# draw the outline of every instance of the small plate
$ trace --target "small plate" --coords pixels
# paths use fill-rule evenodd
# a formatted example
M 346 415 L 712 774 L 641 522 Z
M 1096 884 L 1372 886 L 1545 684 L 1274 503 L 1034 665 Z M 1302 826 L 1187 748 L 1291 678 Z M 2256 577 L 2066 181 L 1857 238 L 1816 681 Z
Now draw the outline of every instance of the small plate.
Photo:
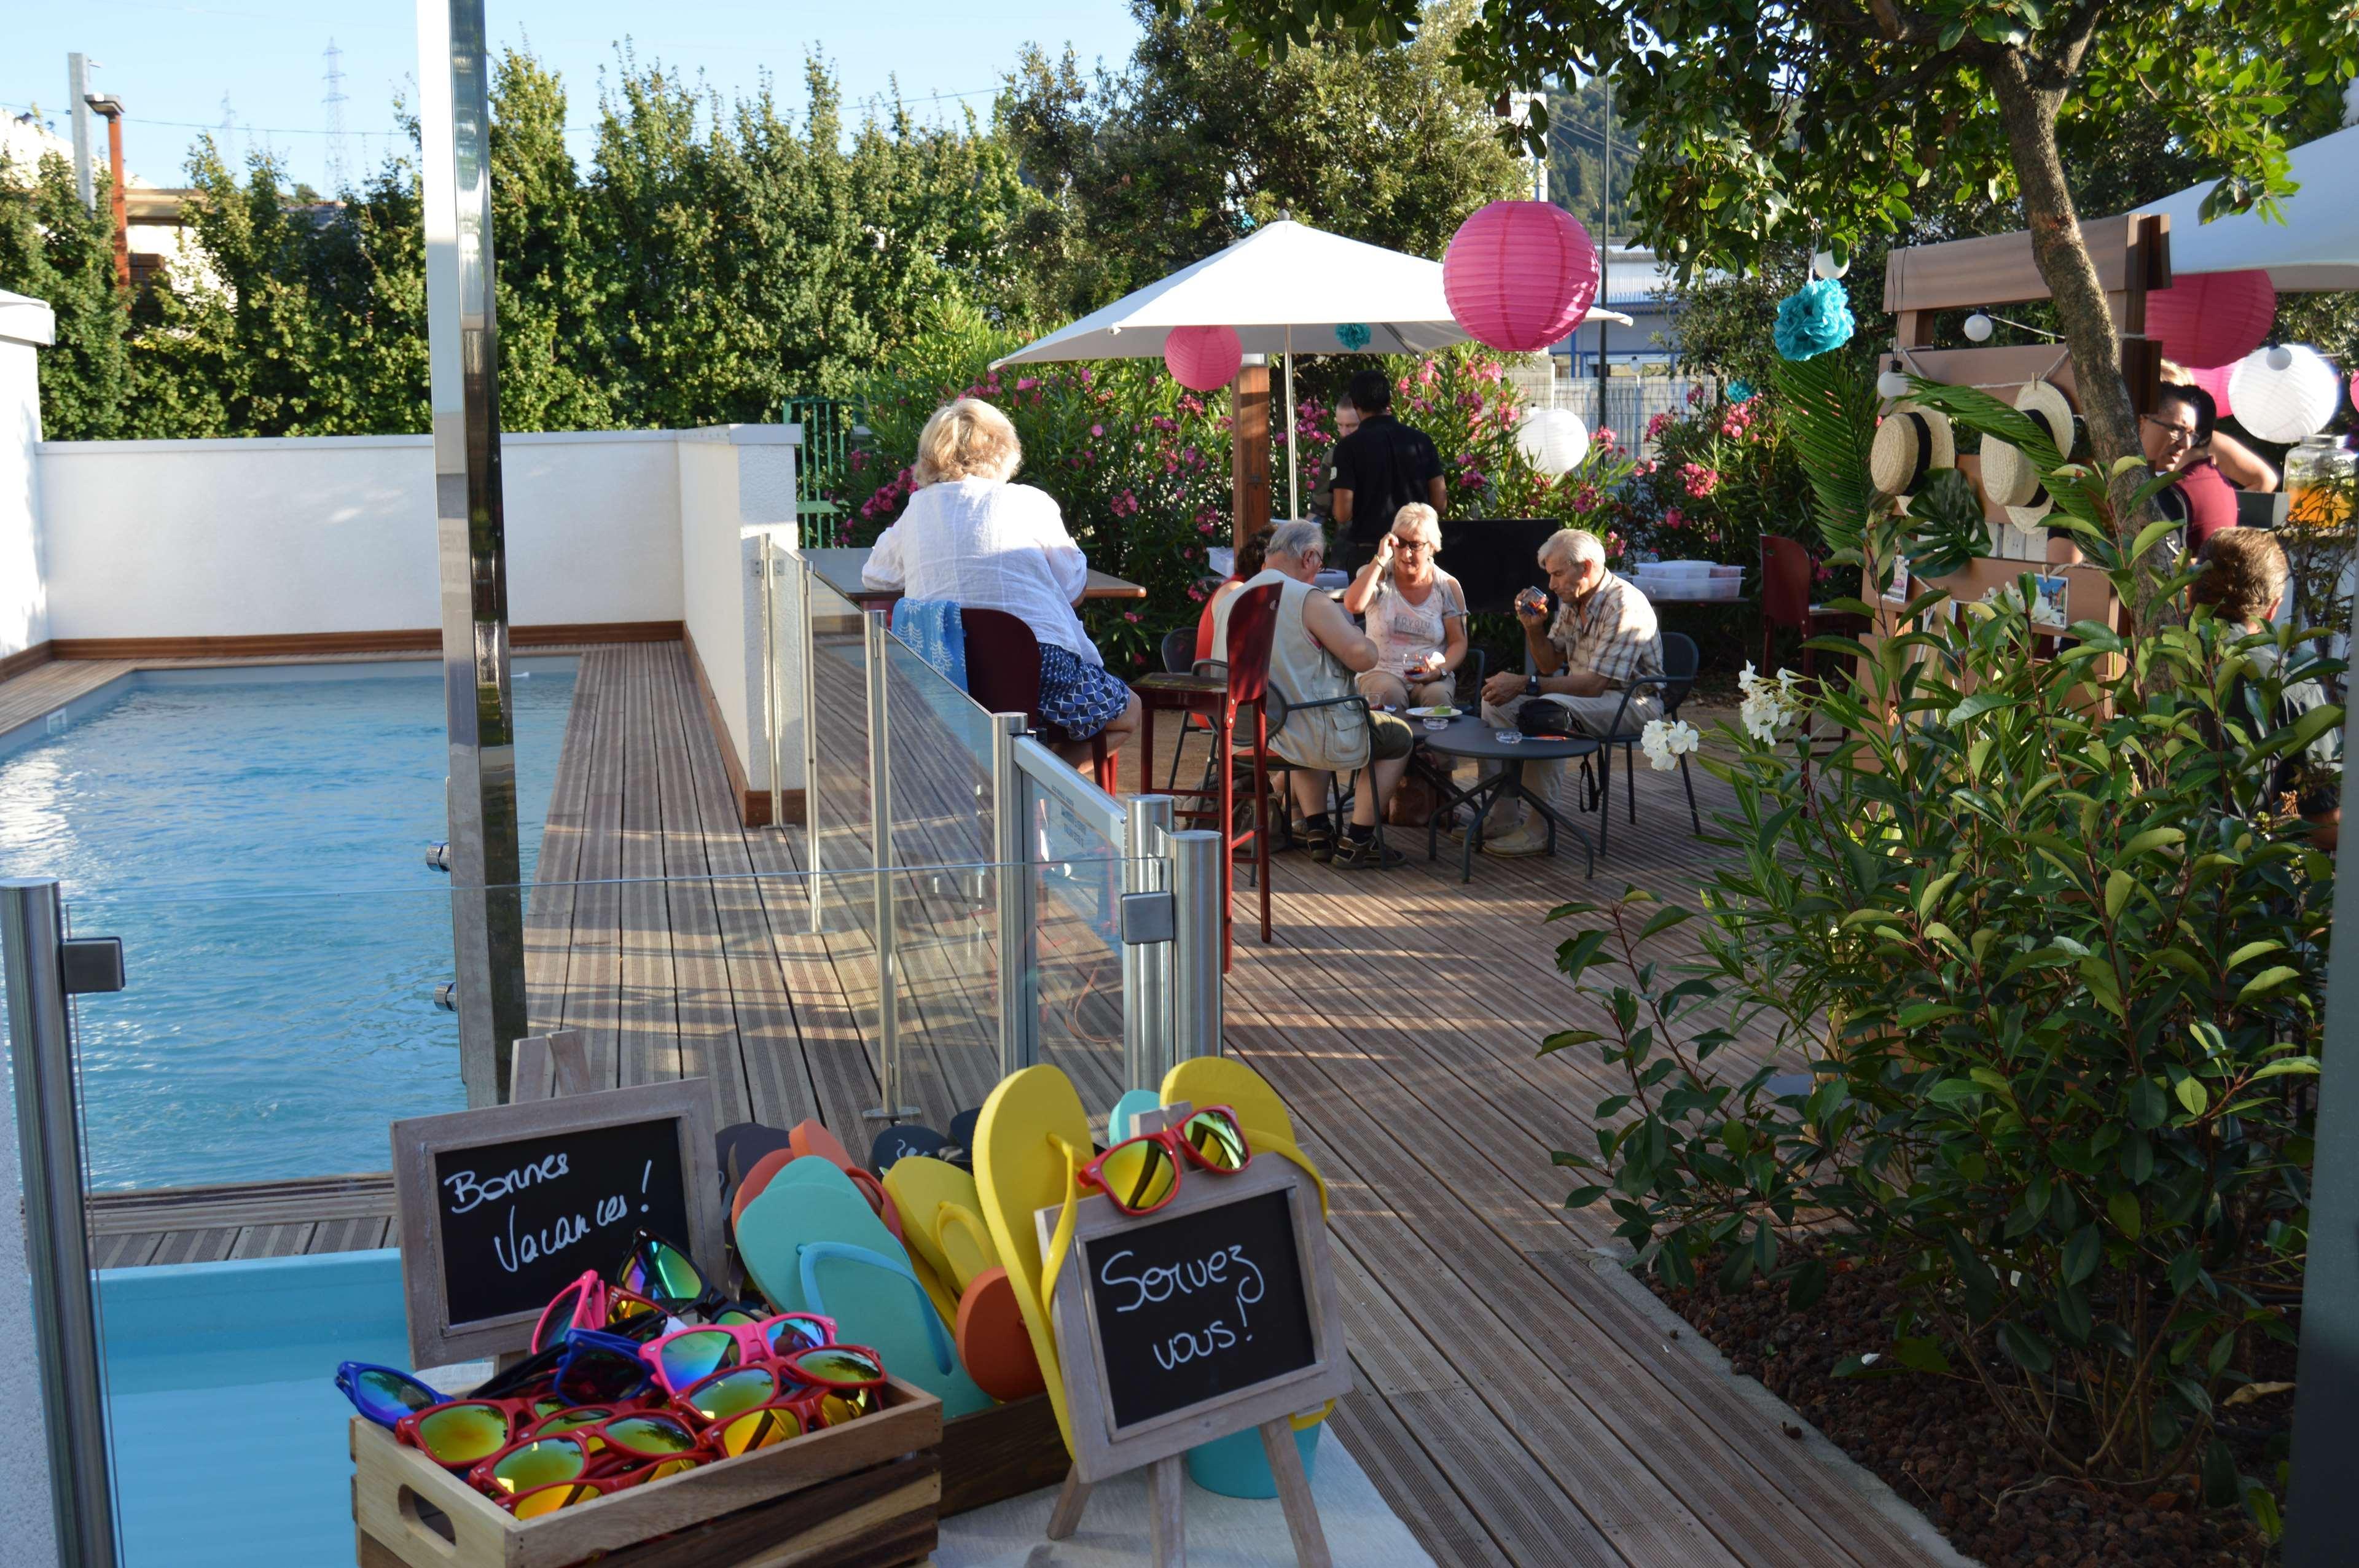
M 1409 716 L 1421 719 L 1446 719 L 1456 717 L 1462 711 L 1451 705 L 1435 705 L 1408 708 L 1406 711 Z

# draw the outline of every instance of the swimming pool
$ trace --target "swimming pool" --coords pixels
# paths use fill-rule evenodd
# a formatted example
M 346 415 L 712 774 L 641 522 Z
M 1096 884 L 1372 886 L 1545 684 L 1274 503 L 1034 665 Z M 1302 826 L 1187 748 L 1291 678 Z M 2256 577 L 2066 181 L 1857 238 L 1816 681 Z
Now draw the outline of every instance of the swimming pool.
M 434 1005 L 433 989 L 452 975 L 448 878 L 424 865 L 424 847 L 443 837 L 447 748 L 440 664 L 408 662 L 141 672 L 78 701 L 0 760 L 0 874 L 59 877 L 74 932 L 123 937 L 128 989 L 76 1003 L 91 1186 L 118 1188 L 257 1180 L 385 1169 L 388 1119 L 463 1108 L 455 1017 Z M 571 659 L 516 660 L 518 794 L 525 876 L 531 877 L 574 683 Z

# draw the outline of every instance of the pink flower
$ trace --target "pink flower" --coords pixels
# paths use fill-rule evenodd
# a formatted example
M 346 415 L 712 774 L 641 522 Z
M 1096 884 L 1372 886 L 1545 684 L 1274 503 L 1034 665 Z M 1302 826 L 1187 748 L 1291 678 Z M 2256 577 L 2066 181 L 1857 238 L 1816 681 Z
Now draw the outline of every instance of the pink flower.
M 1576 509 L 1584 512 L 1594 511 L 1602 502 L 1601 492 L 1593 485 L 1584 485 L 1574 494 L 1573 503 Z
M 1694 462 L 1683 464 L 1680 471 L 1686 492 L 1692 498 L 1701 499 L 1712 495 L 1721 481 L 1721 477 L 1716 470 Z
M 1625 546 L 1625 540 L 1616 532 L 1609 531 L 1604 537 L 1608 554 L 1617 556 L 1622 553 Z
M 1656 472 L 1658 465 L 1655 460 L 1643 460 L 1633 468 L 1634 475 L 1637 477 L 1647 477 Z
M 1200 522 L 1197 525 L 1197 531 L 1200 535 L 1210 535 L 1215 532 L 1215 525 L 1210 522 Z
M 1662 526 L 1668 531 L 1678 531 L 1685 525 L 1685 520 L 1678 508 L 1674 507 L 1666 509 L 1662 520 Z
M 1136 514 L 1139 510 L 1139 504 L 1133 492 L 1126 490 L 1113 498 L 1109 504 L 1110 511 L 1117 517 L 1125 517 Z
M 1103 438 L 1104 434 L 1103 424 L 1093 424 L 1090 429 L 1090 433 L 1093 438 Z
M 1133 624 L 1138 623 L 1142 618 L 1136 611 L 1124 611 L 1124 621 Z
M 1664 430 L 1675 422 L 1673 415 L 1667 410 L 1652 416 L 1646 427 L 1646 439 L 1652 441 L 1659 438 Z
M 1434 362 L 1429 359 L 1420 363 L 1419 373 L 1419 379 L 1424 385 L 1432 386 L 1439 378 L 1439 368 Z
M 1406 395 L 1410 391 L 1411 384 L 1409 377 L 1403 376 L 1397 380 L 1395 390 L 1397 394 Z
M 1201 601 L 1206 596 L 1204 591 L 1201 588 L 1191 585 L 1187 590 L 1187 595 L 1190 600 L 1196 601 Z
M 1465 478 L 1467 482 L 1480 487 L 1486 482 L 1486 476 L 1481 470 L 1469 468 L 1466 471 Z
M 1016 384 L 1016 391 L 1022 392 L 1032 390 L 1039 385 L 1038 379 L 1030 377 L 1020 377 Z
M 1701 402 L 1703 397 L 1702 388 L 1699 385 L 1690 387 L 1687 395 L 1687 402 L 1691 406 L 1699 406 Z
M 1593 439 L 1594 444 L 1601 448 L 1609 449 L 1614 447 L 1618 438 L 1615 431 L 1609 427 L 1601 426 L 1594 432 Z

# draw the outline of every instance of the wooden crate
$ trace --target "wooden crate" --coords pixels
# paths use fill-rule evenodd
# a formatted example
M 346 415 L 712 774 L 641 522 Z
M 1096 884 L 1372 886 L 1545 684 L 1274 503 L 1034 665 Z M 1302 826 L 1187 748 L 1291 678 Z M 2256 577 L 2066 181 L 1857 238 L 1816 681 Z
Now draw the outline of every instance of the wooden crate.
M 1019 1401 L 997 1405 L 944 1422 L 941 1445 L 942 1491 L 940 1512 L 944 1519 L 1062 1483 L 1071 1463 L 1049 1396 L 1044 1393 Z
M 376 1424 L 353 1419 L 353 1504 L 360 1568 L 561 1568 L 595 1558 L 603 1568 L 780 1568 L 805 1563 L 877 1568 L 925 1561 L 934 1549 L 940 1489 L 941 1408 L 936 1397 L 893 1379 L 876 1413 L 771 1447 L 522 1522 Z

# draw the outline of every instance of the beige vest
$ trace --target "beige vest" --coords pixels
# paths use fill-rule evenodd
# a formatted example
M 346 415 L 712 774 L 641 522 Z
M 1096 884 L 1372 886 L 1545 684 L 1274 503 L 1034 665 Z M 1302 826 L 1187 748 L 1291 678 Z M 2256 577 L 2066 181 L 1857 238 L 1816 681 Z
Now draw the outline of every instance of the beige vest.
M 1266 569 L 1215 608 L 1212 657 L 1226 661 L 1229 613 L 1243 593 L 1273 583 L 1280 586 L 1280 599 L 1273 632 L 1269 668 L 1270 684 L 1288 705 L 1356 695 L 1350 673 L 1313 638 L 1304 623 L 1303 613 L 1313 587 L 1273 569 Z M 1337 706 L 1291 711 L 1269 743 L 1274 752 L 1303 767 L 1334 770 L 1357 769 L 1368 762 L 1370 734 L 1358 706 Z

